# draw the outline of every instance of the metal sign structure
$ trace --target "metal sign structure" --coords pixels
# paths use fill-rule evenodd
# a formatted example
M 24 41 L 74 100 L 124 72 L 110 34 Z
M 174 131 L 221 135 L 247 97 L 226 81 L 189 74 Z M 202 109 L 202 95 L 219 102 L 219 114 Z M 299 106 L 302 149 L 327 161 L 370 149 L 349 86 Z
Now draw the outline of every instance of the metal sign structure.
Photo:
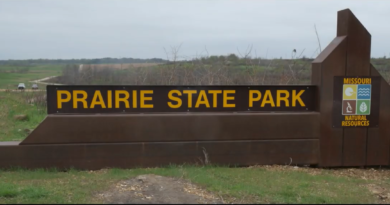
M 187 163 L 187 164 L 200 163 L 205 160 L 205 150 L 211 163 L 221 165 L 261 165 L 279 164 L 316 165 L 320 167 L 390 166 L 390 86 L 370 62 L 371 35 L 349 9 L 338 11 L 337 26 L 337 35 L 312 63 L 312 86 L 288 86 L 284 85 L 268 86 L 82 86 L 47 86 L 48 115 L 22 142 L 0 142 L 0 168 L 18 167 L 25 168 L 49 168 L 66 169 L 71 168 L 92 170 L 113 167 L 119 168 L 150 167 Z

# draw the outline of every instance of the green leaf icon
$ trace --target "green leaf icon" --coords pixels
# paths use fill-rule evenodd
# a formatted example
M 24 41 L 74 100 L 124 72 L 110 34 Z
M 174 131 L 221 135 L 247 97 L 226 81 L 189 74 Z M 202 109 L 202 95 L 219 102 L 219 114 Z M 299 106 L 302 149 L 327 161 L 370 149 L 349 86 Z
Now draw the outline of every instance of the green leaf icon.
M 365 102 L 362 102 L 359 109 L 361 110 L 359 111 L 363 113 L 367 111 L 367 106 Z

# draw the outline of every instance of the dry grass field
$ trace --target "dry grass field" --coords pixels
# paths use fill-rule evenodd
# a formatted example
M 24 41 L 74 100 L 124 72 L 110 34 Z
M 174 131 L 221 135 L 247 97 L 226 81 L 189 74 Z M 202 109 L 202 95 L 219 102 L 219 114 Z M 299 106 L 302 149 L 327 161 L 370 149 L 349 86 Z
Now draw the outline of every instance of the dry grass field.
M 125 69 L 136 68 L 150 67 L 159 65 L 159 63 L 125 63 L 123 64 L 83 64 L 79 65 L 79 71 L 81 71 L 88 68 L 91 68 L 95 70 L 100 70 L 98 71 L 105 69 L 121 70 Z

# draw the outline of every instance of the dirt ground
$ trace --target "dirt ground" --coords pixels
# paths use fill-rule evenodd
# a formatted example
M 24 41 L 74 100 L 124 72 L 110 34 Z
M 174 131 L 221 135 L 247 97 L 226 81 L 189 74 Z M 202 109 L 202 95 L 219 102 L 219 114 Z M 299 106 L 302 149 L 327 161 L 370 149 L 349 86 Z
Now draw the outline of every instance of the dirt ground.
M 127 180 L 118 183 L 113 185 L 103 192 L 98 194 L 97 198 L 104 203 L 109 204 L 220 204 L 229 203 L 218 196 L 203 189 L 196 185 L 192 184 L 186 180 L 160 176 L 156 175 L 140 175 L 140 176 Z M 347 169 L 321 169 L 305 167 L 287 166 L 282 166 L 274 165 L 272 166 L 256 166 L 248 167 L 248 169 L 259 167 L 265 168 L 270 171 L 292 171 L 305 172 L 314 175 L 318 175 L 326 173 L 333 175 L 347 177 L 357 178 L 365 180 L 377 180 L 381 181 L 390 179 L 390 169 L 359 169 L 355 168 Z M 377 197 L 377 204 L 390 204 L 390 191 L 387 186 L 383 186 L 383 184 L 366 184 L 364 185 L 360 185 L 367 188 L 371 193 Z
M 116 184 L 103 193 L 98 193 L 98 198 L 107 204 L 219 204 L 223 203 L 218 197 L 184 180 L 154 175 L 140 175 L 140 176 L 124 181 L 122 181 Z

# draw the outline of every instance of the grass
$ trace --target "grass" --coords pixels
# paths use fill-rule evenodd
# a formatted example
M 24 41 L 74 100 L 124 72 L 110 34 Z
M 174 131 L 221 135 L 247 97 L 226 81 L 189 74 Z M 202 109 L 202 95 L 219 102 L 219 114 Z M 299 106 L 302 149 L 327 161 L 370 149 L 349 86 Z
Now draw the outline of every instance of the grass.
M 137 169 L 111 169 L 96 171 L 83 171 L 71 170 L 67 172 L 58 172 L 54 170 L 45 170 L 41 169 L 29 171 L 25 170 L 0 171 L 0 203 L 102 203 L 94 196 L 99 192 L 103 191 L 113 184 L 142 174 L 154 174 L 186 179 L 201 186 L 206 189 L 215 193 L 226 200 L 247 203 L 357 203 L 374 203 L 376 199 L 363 185 L 370 183 L 375 183 L 375 180 L 365 180 L 349 177 L 336 176 L 325 170 L 319 175 L 313 175 L 305 171 L 281 170 L 270 170 L 263 168 L 232 168 L 212 166 L 201 167 L 191 166 L 171 166 L 163 168 Z
M 91 172 L 85 171 L 70 170 L 66 172 L 59 172 L 54 169 L 48 170 L 27 170 L 17 169 L 0 171 L 0 203 L 4 204 L 21 203 L 31 203 L 35 204 L 46 203 L 101 203 L 95 195 L 106 189 L 111 185 L 120 181 L 142 174 L 154 174 L 187 179 L 220 196 L 226 201 L 254 203 L 375 203 L 377 199 L 366 188 L 366 184 L 383 184 L 390 190 L 390 181 L 372 180 L 366 180 L 350 177 L 336 176 L 326 170 L 322 170 L 321 174 L 313 175 L 308 172 L 297 171 L 292 169 L 286 170 L 270 170 L 263 168 L 232 168 L 213 166 L 202 167 L 198 166 L 169 166 L 171 167 L 144 169 L 110 169 Z M 33 129 L 45 118 L 46 113 L 44 106 L 34 105 L 28 105 L 25 100 L 40 94 L 33 92 L 0 92 L 0 141 L 22 140 L 28 135 L 22 129 L 27 128 Z M 30 118 L 26 121 L 17 121 L 12 118 L 16 114 L 27 114 Z
M 37 127 L 43 120 L 46 116 L 46 108 L 36 103 L 34 104 L 28 104 L 27 101 L 29 99 L 44 95 L 46 92 L 0 92 L 0 141 L 20 141 L 24 139 L 28 134 L 24 129 L 33 129 Z M 15 120 L 13 115 L 18 115 L 20 114 L 24 114 L 28 116 L 28 119 L 24 121 Z
M 60 75 L 62 73 L 61 69 L 64 67 L 60 65 L 44 65 L 25 67 L 18 67 L 1 65 L 0 68 L 0 89 L 5 89 L 9 88 L 12 89 L 16 89 L 19 83 L 25 83 L 26 88 L 31 88 L 32 83 L 28 83 L 31 81 L 41 79 L 47 77 Z M 16 70 L 25 70 L 25 72 L 10 72 Z

